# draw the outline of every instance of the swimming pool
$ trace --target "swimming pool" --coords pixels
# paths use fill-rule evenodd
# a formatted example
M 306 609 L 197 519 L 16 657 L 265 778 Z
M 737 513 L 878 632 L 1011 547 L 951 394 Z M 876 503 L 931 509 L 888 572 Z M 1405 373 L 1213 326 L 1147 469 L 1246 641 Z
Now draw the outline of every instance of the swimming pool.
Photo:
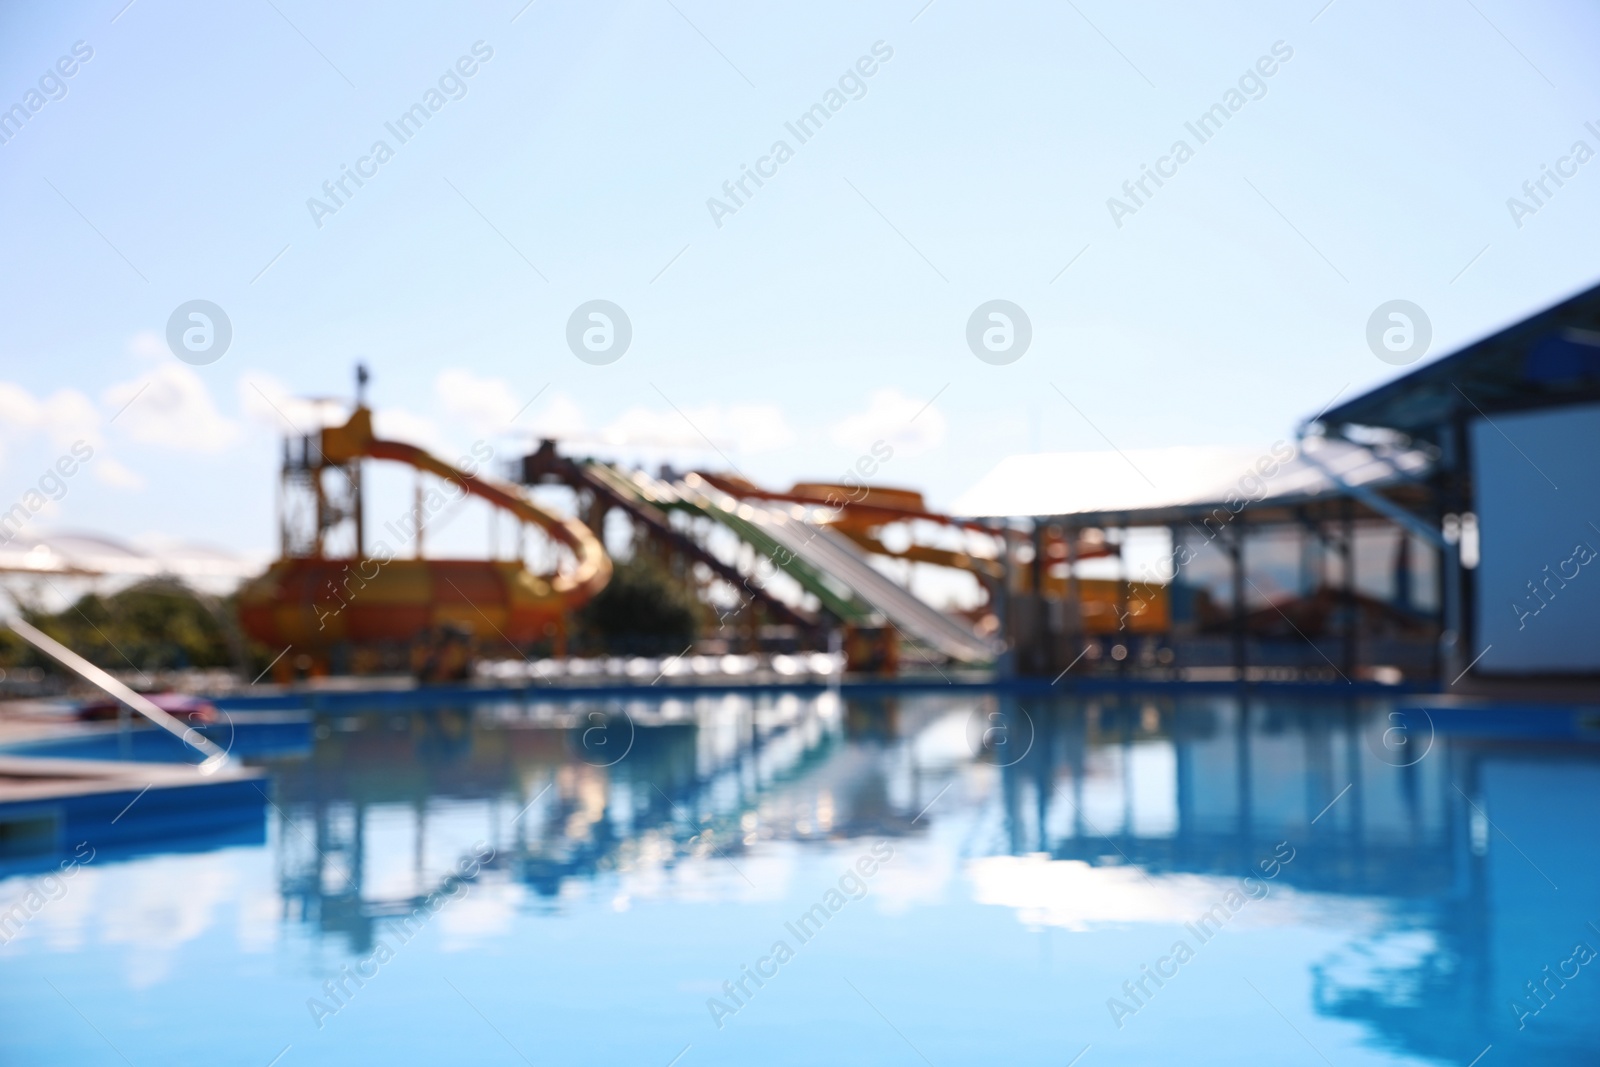
M 1430 716 L 1399 701 L 1332 702 L 1226 693 L 1037 698 L 978 693 L 852 697 L 773 692 L 669 699 L 518 700 L 320 715 L 309 749 L 250 757 L 272 775 L 265 839 L 167 845 L 105 857 L 77 841 L 0 883 L 0 1062 L 26 1064 L 667 1064 L 1306 1063 L 1593 1064 L 1600 1055 L 1600 873 L 1590 821 L 1600 798 L 1600 749 L 1581 727 L 1551 731 L 1548 720 Z

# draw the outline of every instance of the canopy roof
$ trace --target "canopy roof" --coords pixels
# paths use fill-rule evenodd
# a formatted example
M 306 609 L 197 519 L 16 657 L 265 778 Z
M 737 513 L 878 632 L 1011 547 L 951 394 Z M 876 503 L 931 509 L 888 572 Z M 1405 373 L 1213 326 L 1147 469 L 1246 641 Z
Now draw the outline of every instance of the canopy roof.
M 1600 401 L 1600 289 L 1598 285 L 1327 411 L 1318 421 L 1330 430 L 1350 425 L 1391 428 L 1418 439 L 1439 443 L 1439 428 L 1461 418 L 1561 404 Z
M 952 513 L 965 517 L 1067 516 L 1085 525 L 1158 525 L 1183 520 L 1248 499 L 1250 510 L 1315 507 L 1345 498 L 1341 482 L 1372 489 L 1409 488 L 1429 471 L 1431 460 L 1421 451 L 1386 450 L 1312 436 L 1299 445 L 1282 441 L 1265 448 L 1204 447 L 1028 454 L 1005 459 L 956 501 Z
M 231 585 L 262 570 L 264 560 L 247 558 L 218 549 L 190 544 L 175 544 L 146 548 L 136 547 L 102 535 L 83 532 L 60 532 L 35 535 L 25 533 L 0 546 L 0 573 L 60 575 L 152 577 L 167 575 L 194 581 L 208 581 Z

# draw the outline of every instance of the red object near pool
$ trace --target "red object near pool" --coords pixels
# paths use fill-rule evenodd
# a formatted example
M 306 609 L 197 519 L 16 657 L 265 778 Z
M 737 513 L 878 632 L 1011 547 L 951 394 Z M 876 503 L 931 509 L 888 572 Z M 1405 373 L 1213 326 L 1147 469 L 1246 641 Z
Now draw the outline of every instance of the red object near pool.
M 192 725 L 203 725 L 217 721 L 218 715 L 215 705 L 208 700 L 182 693 L 167 692 L 161 693 L 141 694 L 149 701 L 184 723 Z M 102 697 L 79 705 L 76 714 L 80 720 L 103 720 L 118 718 L 122 703 L 109 697 Z

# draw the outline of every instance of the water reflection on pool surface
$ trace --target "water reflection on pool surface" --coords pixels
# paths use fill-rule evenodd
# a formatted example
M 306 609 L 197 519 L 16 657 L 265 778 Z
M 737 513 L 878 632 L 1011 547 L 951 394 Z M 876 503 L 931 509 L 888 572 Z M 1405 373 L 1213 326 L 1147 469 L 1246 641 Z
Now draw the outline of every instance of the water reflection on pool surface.
M 1454 733 L 1390 703 L 1314 704 L 1272 696 L 1115 696 L 1051 701 L 977 694 L 845 698 L 775 693 L 676 700 L 484 704 L 321 717 L 310 752 L 260 758 L 272 777 L 265 840 L 91 860 L 59 873 L 72 850 L 0 882 L 0 903 L 25 902 L 0 931 L 1 1063 L 342 1064 L 361 1063 L 780 1064 L 1157 1063 L 1590 1063 L 1600 1054 L 1600 869 L 1589 824 L 1600 797 L 1600 749 L 1584 742 Z

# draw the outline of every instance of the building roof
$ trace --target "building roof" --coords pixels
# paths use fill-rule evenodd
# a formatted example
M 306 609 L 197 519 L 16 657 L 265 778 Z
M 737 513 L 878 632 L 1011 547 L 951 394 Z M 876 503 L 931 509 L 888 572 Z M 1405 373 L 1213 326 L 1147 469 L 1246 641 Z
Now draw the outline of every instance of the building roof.
M 1374 489 L 1408 485 L 1427 474 L 1432 461 L 1421 451 L 1384 449 L 1311 436 L 1299 445 L 1281 441 L 1267 448 L 1185 447 L 1140 450 L 1049 453 L 1012 456 L 1002 461 L 954 503 L 953 514 L 964 517 L 1061 516 L 1087 524 L 1157 525 L 1177 521 L 1248 499 L 1252 510 L 1311 506 L 1341 499 L 1347 495 L 1339 482 Z
M 172 576 L 195 582 L 229 587 L 260 572 L 266 562 L 203 546 L 179 543 L 142 549 L 99 534 L 79 532 L 58 532 L 38 535 L 23 534 L 0 546 L 0 574 L 13 573 L 21 574 L 140 577 Z
M 1318 422 L 1331 429 L 1350 425 L 1391 428 L 1418 439 L 1439 443 L 1439 428 L 1463 417 L 1571 403 L 1600 401 L 1600 289 L 1597 285 L 1325 412 Z

